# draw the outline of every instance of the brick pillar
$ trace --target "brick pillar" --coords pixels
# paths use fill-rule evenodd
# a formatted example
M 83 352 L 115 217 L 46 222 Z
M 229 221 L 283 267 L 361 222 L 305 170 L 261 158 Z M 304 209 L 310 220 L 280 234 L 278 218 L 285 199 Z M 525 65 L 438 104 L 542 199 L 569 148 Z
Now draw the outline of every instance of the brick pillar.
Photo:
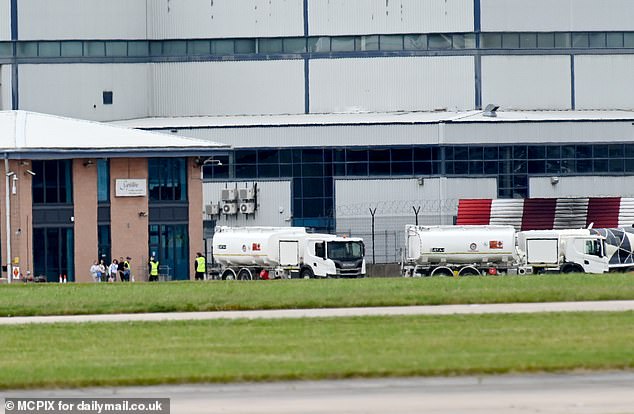
M 195 256 L 197 252 L 203 252 L 204 247 L 203 238 L 203 196 L 202 189 L 201 168 L 196 165 L 192 158 L 187 160 L 188 179 L 189 227 L 189 245 L 190 269 L 189 278 L 193 279 L 195 270 L 193 266 Z
M 116 197 L 116 179 L 145 179 L 147 185 L 148 173 L 148 163 L 146 158 L 112 158 L 110 162 L 111 235 L 112 247 L 112 257 L 117 259 L 128 256 L 132 258 L 131 265 L 132 273 L 136 281 L 147 280 L 148 246 L 148 218 L 149 214 L 148 205 L 148 196 Z
M 97 162 L 84 166 L 85 159 L 75 159 L 72 166 L 73 184 L 74 218 L 74 258 L 75 280 L 78 282 L 93 282 L 89 270 L 94 260 L 98 260 L 97 211 L 98 202 L 97 199 Z

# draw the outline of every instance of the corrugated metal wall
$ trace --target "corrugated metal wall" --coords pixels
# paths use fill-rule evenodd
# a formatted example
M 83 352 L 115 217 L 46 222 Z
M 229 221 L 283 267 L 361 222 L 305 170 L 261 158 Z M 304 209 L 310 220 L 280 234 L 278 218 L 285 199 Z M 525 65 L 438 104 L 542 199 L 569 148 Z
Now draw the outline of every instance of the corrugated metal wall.
M 71 39 L 146 39 L 146 0 L 19 0 L 19 6 L 18 23 L 20 40 Z
M 11 40 L 11 13 L 10 0 L 0 0 L 0 41 Z
M 400 260 L 400 250 L 403 245 L 403 232 L 406 224 L 414 224 L 416 220 L 415 208 L 418 209 L 418 223 L 422 225 L 453 224 L 453 219 L 457 214 L 458 200 L 462 197 L 495 197 L 497 193 L 497 182 L 495 178 L 468 179 L 426 178 L 416 179 L 373 179 L 353 180 L 339 179 L 335 180 L 336 228 L 337 232 L 363 237 L 366 245 L 366 258 L 373 258 L 378 263 L 392 263 Z M 370 209 L 375 209 L 375 247 L 371 242 L 372 231 Z
M 237 148 L 242 147 L 252 147 L 323 146 L 386 145 L 389 139 L 389 145 L 401 145 L 414 144 L 421 145 L 438 143 L 438 124 L 423 124 L 421 125 L 345 125 L 339 126 L 273 127 L 220 128 L 183 130 L 179 131 L 179 135 L 225 143 Z
M 152 116 L 188 116 L 211 115 L 274 114 L 304 113 L 304 91 L 303 60 L 290 61 L 211 62 L 151 64 L 151 73 L 152 95 L 150 111 Z
M 482 60 L 482 101 L 483 107 L 490 103 L 495 103 L 505 109 L 516 109 L 563 110 L 571 108 L 571 90 L 570 57 L 566 56 L 484 56 Z
M 0 110 L 12 110 L 12 74 L 10 65 L 0 65 Z
M 214 218 L 217 225 L 236 226 L 278 226 L 283 227 L 290 226 L 292 213 L 291 208 L 291 181 L 252 181 L 248 182 L 205 182 L 203 185 L 203 205 L 221 202 L 221 190 L 227 188 L 241 188 L 252 187 L 257 183 L 258 195 L 258 206 L 255 215 L 247 215 L 239 213 L 236 215 L 227 216 L 223 215 Z
M 621 141 L 634 140 L 634 129 L 629 121 L 617 122 L 585 121 L 569 122 L 529 122 L 525 123 L 501 122 L 493 125 L 466 123 L 453 123 L 445 126 L 445 143 L 455 144 L 474 143 L 493 144 L 510 143 L 534 143 L 539 144 L 554 143 L 603 142 L 616 140 Z
M 575 61 L 576 109 L 634 109 L 634 55 L 588 56 L 577 55 Z
M 473 31 L 473 0 L 432 1 L 406 0 L 309 0 L 309 31 L 311 35 L 342 35 L 365 34 L 405 33 L 462 32 L 468 32 Z
M 311 60 L 310 65 L 310 109 L 312 113 L 369 111 L 373 112 L 446 109 L 451 110 L 468 110 L 474 108 L 475 103 L 474 72 L 474 57 L 409 57 L 405 58 L 338 59 Z
M 603 31 L 634 30 L 634 3 L 630 0 L 530 0 L 481 0 L 482 20 L 482 31 Z
M 148 36 L 152 39 L 175 38 L 217 38 L 250 37 L 303 36 L 304 31 L 303 18 L 303 0 L 159 0 L 148 0 Z
M 28 65 L 19 65 L 20 87 L 19 91 L 20 109 L 31 111 L 67 116 L 76 118 L 103 121 L 145 117 L 149 115 L 147 111 L 148 106 L 147 64 L 79 64 L 57 65 L 52 64 Z M 103 91 L 113 91 L 113 105 L 103 105 Z
M 559 180 L 557 184 L 553 185 L 550 177 L 529 177 L 529 196 L 533 198 L 558 197 L 634 197 L 634 176 L 570 176 L 558 177 Z

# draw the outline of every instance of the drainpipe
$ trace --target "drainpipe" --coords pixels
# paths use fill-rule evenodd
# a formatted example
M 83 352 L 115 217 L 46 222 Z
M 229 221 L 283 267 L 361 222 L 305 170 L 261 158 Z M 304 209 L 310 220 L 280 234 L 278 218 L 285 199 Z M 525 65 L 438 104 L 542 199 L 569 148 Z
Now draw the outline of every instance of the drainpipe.
M 5 204 L 6 226 L 6 236 L 7 258 L 7 279 L 8 283 L 11 283 L 12 279 L 11 252 L 11 233 L 10 210 L 10 186 L 9 165 L 8 154 L 5 153 L 5 157 L 4 161 L 5 167 Z

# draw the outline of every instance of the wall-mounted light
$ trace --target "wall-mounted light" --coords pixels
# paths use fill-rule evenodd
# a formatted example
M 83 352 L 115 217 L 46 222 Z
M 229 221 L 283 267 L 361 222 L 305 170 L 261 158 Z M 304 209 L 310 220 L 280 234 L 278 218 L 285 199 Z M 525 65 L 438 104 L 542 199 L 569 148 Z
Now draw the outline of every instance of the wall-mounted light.
M 223 165 L 221 161 L 219 160 L 214 159 L 210 158 L 203 159 L 202 157 L 198 157 L 194 159 L 195 166 L 197 167 L 201 167 L 204 165 L 221 166 Z
M 559 180 L 559 179 L 560 178 L 555 176 L 550 178 L 551 185 L 555 185 L 558 184 Z
M 88 167 L 94 165 L 94 160 L 90 159 L 86 160 L 85 160 L 83 164 L 84 167 Z
M 27 169 L 26 171 L 25 169 L 25 174 L 28 174 L 32 176 L 35 176 L 36 174 L 35 172 L 29 169 Z
M 143 211 L 141 211 L 138 213 L 139 217 L 145 217 L 147 216 L 147 212 Z

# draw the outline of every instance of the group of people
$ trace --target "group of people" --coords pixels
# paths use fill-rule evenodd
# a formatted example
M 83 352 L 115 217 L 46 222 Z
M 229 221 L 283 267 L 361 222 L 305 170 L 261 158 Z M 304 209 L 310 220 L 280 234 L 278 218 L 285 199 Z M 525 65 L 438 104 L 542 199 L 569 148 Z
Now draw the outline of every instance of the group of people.
M 117 278 L 122 282 L 135 281 L 131 274 L 131 270 L 130 265 L 131 257 L 121 258 L 118 260 L 114 258 L 109 266 L 105 265 L 104 260 L 95 260 L 90 268 L 90 274 L 95 282 L 101 282 L 107 280 L 107 282 L 116 282 Z M 202 253 L 198 252 L 194 261 L 195 275 L 195 280 L 203 280 L 206 272 L 206 263 L 205 258 Z M 149 279 L 150 282 L 159 280 L 159 263 L 153 255 L 148 263 Z
M 105 265 L 104 260 L 95 260 L 90 268 L 90 274 L 95 282 L 100 282 L 104 281 L 111 282 L 116 282 L 118 278 L 120 282 L 124 282 L 135 281 L 131 275 L 131 270 L 130 265 L 131 257 L 122 258 L 117 259 L 113 259 L 111 264 L 107 266 Z

